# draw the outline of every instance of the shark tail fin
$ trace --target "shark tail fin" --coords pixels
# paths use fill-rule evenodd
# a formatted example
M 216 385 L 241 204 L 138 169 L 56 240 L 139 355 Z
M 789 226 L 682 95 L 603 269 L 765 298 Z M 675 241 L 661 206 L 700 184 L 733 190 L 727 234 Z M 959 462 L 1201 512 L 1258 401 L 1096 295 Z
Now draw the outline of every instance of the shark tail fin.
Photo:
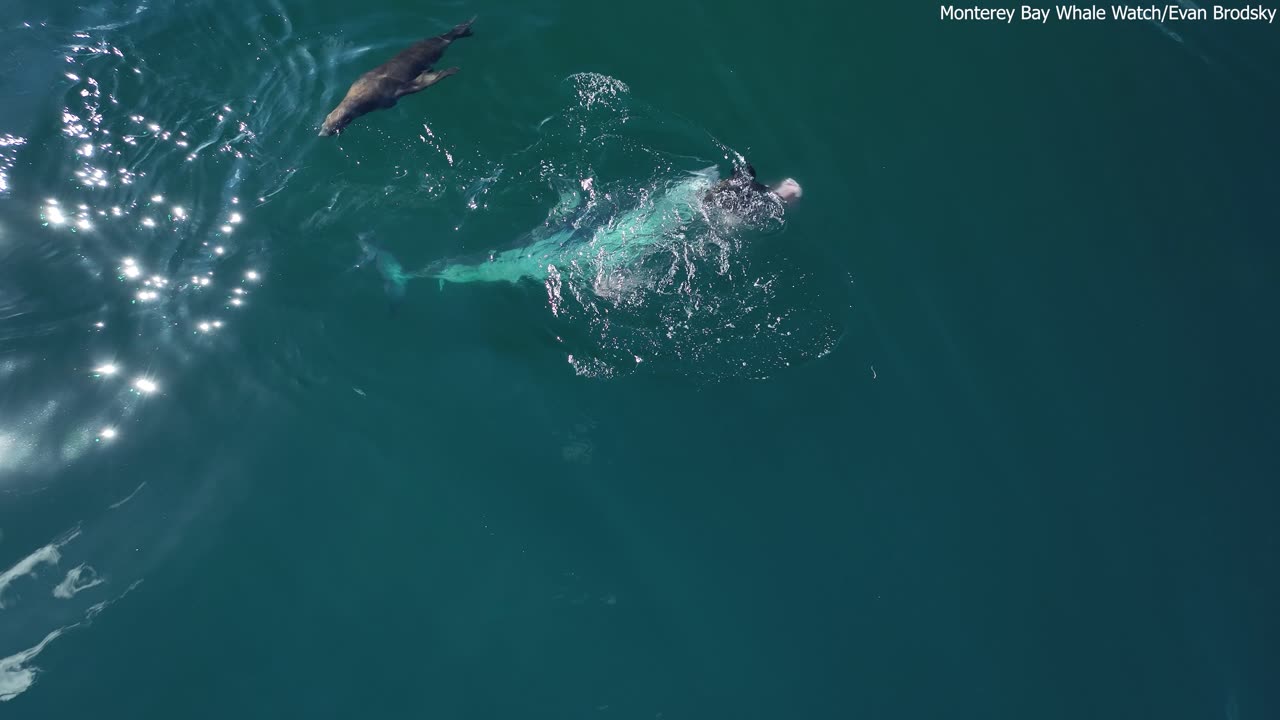
M 443 291 L 447 282 L 453 282 L 454 278 L 450 275 L 449 270 L 451 266 L 448 260 L 441 259 L 430 263 L 424 267 L 409 274 L 408 277 L 413 278 L 435 279 L 437 282 L 438 290 Z
M 439 279 L 441 270 L 446 266 L 446 262 L 442 260 L 438 260 L 432 262 L 421 268 L 405 274 L 405 278 L 412 279 L 426 278 L 429 279 L 434 278 Z
M 465 22 L 458 25 L 448 32 L 450 39 L 454 39 L 471 36 L 474 34 L 470 27 L 476 19 L 476 16 L 474 16 Z
M 361 253 L 358 260 L 351 269 L 356 269 L 372 265 L 382 280 L 390 305 L 390 315 L 396 315 L 407 293 L 407 283 L 413 276 L 404 273 L 398 261 L 380 246 L 369 232 L 361 232 L 357 237 Z

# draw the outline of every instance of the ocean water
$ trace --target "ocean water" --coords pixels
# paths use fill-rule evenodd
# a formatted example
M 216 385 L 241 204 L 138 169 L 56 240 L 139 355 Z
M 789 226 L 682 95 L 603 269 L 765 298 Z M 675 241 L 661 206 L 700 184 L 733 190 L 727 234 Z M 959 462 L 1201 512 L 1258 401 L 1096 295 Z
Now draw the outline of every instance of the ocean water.
M 9 0 L 0 16 L 0 716 L 20 718 L 1224 718 L 1280 717 L 1280 432 L 1277 325 L 1280 45 L 1267 23 L 956 23 L 921 3 L 600 2 L 58 1 Z M 795 177 L 805 196 L 765 227 L 718 234 L 691 227 L 604 283 L 588 264 L 561 266 L 547 282 L 448 284 L 412 279 L 398 301 L 362 255 L 362 236 L 410 273 L 451 258 L 485 259 L 541 226 L 566 190 L 587 198 L 603 226 L 698 170 L 728 171 L 744 157 L 766 181 Z M 476 15 L 475 31 L 444 56 L 460 73 L 327 139 L 315 132 L 352 80 L 411 42 Z

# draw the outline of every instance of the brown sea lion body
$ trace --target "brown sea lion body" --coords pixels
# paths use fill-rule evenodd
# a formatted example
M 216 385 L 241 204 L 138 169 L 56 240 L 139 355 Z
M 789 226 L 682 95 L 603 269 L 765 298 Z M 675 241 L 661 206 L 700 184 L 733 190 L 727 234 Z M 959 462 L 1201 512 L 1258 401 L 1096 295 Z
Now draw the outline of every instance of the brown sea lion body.
M 330 136 L 340 131 L 357 118 L 372 111 L 391 108 L 402 96 L 420 91 L 457 72 L 457 66 L 438 71 L 432 70 L 454 39 L 473 35 L 470 28 L 475 17 L 441 35 L 419 41 L 399 53 L 387 62 L 364 74 L 353 83 L 342 101 L 325 119 L 319 132 L 319 136 Z

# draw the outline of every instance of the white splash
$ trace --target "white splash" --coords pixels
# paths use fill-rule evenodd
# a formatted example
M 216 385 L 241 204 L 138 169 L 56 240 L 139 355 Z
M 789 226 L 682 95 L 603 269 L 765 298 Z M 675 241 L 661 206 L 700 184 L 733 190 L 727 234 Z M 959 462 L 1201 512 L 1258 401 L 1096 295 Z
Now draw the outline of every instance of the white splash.
M 61 558 L 57 544 L 49 544 L 37 550 L 21 560 L 7 571 L 0 575 L 0 609 L 4 609 L 4 594 L 9 585 L 21 577 L 31 574 L 42 564 L 56 565 Z
M 144 481 L 127 496 L 124 498 L 108 506 L 108 509 L 114 510 L 118 508 L 133 499 L 145 486 L 146 482 Z
M 65 579 L 55 587 L 52 593 L 54 597 L 62 599 L 70 599 L 80 592 L 101 584 L 105 581 L 98 576 L 94 568 L 84 563 L 67 572 Z
M 65 632 L 66 628 L 59 628 L 49 633 L 37 645 L 0 660 L 0 702 L 11 700 L 27 690 L 35 681 L 38 669 L 25 666 L 43 651 L 46 646 Z
M 30 688 L 35 681 L 40 669 L 27 665 L 43 651 L 48 644 L 70 630 L 88 625 L 109 606 L 122 599 L 134 590 L 143 581 L 139 580 L 133 583 L 118 597 L 100 602 L 90 607 L 86 612 L 83 620 L 54 630 L 46 635 L 39 643 L 32 647 L 4 658 L 0 660 L 0 702 L 12 700 Z

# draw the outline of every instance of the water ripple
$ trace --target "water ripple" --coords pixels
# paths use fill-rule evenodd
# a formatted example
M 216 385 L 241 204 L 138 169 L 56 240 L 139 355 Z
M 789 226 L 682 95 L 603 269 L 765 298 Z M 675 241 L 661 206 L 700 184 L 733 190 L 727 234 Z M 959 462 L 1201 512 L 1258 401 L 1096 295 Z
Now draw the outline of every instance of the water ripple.
M 81 476 L 110 455 L 138 445 L 144 433 L 161 426 L 147 417 L 181 427 L 193 401 L 209 404 L 198 373 L 236 351 L 240 329 L 270 276 L 271 232 L 261 207 L 295 175 L 306 145 L 281 145 L 282 131 L 295 128 L 299 105 L 316 103 L 327 69 L 316 61 L 325 40 L 301 41 L 278 0 L 238 7 L 202 2 L 173 13 L 146 5 L 109 5 L 85 10 L 86 23 L 33 22 L 0 34 L 19 41 L 26 61 L 40 46 L 57 67 L 51 99 L 44 105 L 22 101 L 34 119 L 6 114 L 15 125 L 0 128 L 0 379 L 6 412 L 0 420 L 0 488 L 10 502 Z M 0 651 L 0 701 L 18 696 L 36 680 L 35 657 L 69 629 L 85 625 L 113 599 L 127 594 L 171 543 L 164 529 L 190 515 L 184 506 L 203 503 L 197 491 L 146 473 L 106 473 L 92 495 L 99 504 L 68 503 L 39 518 L 40 526 L 57 523 L 77 529 L 16 559 L 0 577 L 0 629 L 9 646 Z M 217 68 L 202 58 L 243 58 L 248 49 L 255 62 Z M 189 54 L 175 59 L 166 49 L 184 46 Z M 174 519 L 139 523 L 137 514 Z

